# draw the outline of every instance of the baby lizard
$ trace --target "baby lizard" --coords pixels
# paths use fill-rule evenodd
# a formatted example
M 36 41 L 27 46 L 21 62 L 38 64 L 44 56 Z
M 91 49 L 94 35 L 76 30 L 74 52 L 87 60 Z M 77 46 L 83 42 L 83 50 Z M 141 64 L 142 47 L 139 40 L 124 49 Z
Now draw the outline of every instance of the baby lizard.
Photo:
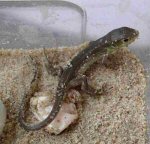
M 20 124 L 25 130 L 30 131 L 38 130 L 46 126 L 52 122 L 54 120 L 58 113 L 62 105 L 63 100 L 65 95 L 67 91 L 70 87 L 74 87 L 80 84 L 81 85 L 81 89 L 90 94 L 96 94 L 99 92 L 88 85 L 86 77 L 84 76 L 79 77 L 79 72 L 82 68 L 82 74 L 96 61 L 101 57 L 104 55 L 113 53 L 114 52 L 120 48 L 124 46 L 128 46 L 131 43 L 138 37 L 139 33 L 137 30 L 127 27 L 120 27 L 122 28 L 115 29 L 111 31 L 107 34 L 98 40 L 89 42 L 88 46 L 84 49 L 79 52 L 70 62 L 64 69 L 59 79 L 59 80 L 56 92 L 55 102 L 51 112 L 50 113 L 46 119 L 39 123 L 35 124 L 29 124 L 25 122 L 23 109 L 24 101 L 22 101 L 19 114 L 19 120 Z

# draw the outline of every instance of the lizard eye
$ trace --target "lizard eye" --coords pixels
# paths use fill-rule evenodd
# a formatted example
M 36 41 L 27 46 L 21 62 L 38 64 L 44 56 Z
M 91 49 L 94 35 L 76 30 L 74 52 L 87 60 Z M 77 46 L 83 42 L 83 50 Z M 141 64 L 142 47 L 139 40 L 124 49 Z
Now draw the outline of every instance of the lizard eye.
M 124 42 L 128 42 L 128 40 L 130 39 L 126 38 L 125 37 Z

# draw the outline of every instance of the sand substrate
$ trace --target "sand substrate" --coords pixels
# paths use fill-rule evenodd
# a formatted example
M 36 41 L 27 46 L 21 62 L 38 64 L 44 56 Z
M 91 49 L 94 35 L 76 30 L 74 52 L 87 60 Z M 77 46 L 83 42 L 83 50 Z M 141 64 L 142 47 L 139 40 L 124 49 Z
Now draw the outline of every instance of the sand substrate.
M 76 104 L 79 115 L 79 119 L 61 134 L 56 136 L 48 133 L 43 129 L 32 132 L 27 132 L 19 126 L 17 118 L 18 114 L 19 105 L 23 95 L 27 94 L 29 95 L 38 92 L 49 92 L 51 97 L 55 96 L 55 92 L 59 78 L 57 76 L 52 76 L 47 73 L 45 68 L 46 60 L 43 54 L 43 49 L 23 50 L 0 50 L 0 98 L 4 103 L 7 109 L 7 121 L 2 135 L 0 138 L 0 144 L 113 144 L 146 144 L 146 135 L 145 100 L 144 92 L 146 84 L 144 74 L 144 69 L 138 58 L 126 48 L 123 48 L 116 53 L 108 56 L 104 61 L 100 60 L 91 67 L 86 73 L 89 83 L 94 87 L 98 89 L 104 84 L 106 85 L 104 93 L 100 96 L 91 96 L 81 92 L 81 101 Z M 86 44 L 78 47 L 66 48 L 46 49 L 47 56 L 52 65 L 59 69 L 59 66 L 64 67 L 74 55 L 78 53 L 82 48 L 86 47 Z M 31 80 L 33 79 L 35 71 L 35 64 L 38 65 L 39 72 L 38 83 L 36 89 L 31 89 Z M 35 120 L 35 119 L 30 110 L 27 114 L 31 116 L 31 120 Z M 32 57 L 34 62 L 31 62 L 29 55 Z M 49 71 L 53 73 L 53 68 Z

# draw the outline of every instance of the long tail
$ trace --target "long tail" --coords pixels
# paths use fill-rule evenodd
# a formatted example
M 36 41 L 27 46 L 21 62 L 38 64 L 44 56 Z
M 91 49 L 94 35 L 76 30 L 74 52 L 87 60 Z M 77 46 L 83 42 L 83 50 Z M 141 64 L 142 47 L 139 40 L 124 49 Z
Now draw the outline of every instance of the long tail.
M 33 131 L 38 130 L 46 126 L 52 122 L 57 115 L 61 107 L 63 101 L 63 97 L 64 93 L 63 88 L 60 92 L 59 89 L 57 94 L 56 92 L 57 97 L 55 98 L 58 98 L 58 93 L 59 95 L 59 99 L 55 100 L 55 102 L 51 112 L 46 119 L 39 123 L 35 124 L 30 124 L 25 122 L 24 117 L 24 113 L 23 108 L 25 104 L 23 100 L 22 104 L 20 108 L 19 115 L 19 120 L 20 126 L 22 126 L 25 130 L 29 131 Z
M 24 95 L 22 101 L 20 105 L 18 119 L 19 122 L 21 127 L 22 127 L 26 130 L 29 131 L 33 131 L 38 130 L 46 126 L 52 122 L 54 120 L 58 113 L 61 107 L 63 100 L 64 92 L 64 88 L 62 86 L 61 81 L 58 85 L 56 96 L 55 102 L 51 112 L 50 113 L 46 119 L 39 123 L 35 124 L 31 124 L 26 122 L 25 119 L 25 108 L 29 101 L 29 97 L 28 99 L 27 94 Z M 37 64 L 34 64 L 35 68 L 34 76 L 32 80 L 31 81 L 31 86 L 33 86 L 36 82 L 36 81 L 38 78 L 38 71 Z M 33 63 L 33 60 L 32 61 Z

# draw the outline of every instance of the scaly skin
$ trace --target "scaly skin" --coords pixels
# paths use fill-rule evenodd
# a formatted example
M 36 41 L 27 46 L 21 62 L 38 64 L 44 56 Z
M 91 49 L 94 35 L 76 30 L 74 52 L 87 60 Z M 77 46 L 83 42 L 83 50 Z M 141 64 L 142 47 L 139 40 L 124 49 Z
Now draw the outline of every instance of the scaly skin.
M 52 122 L 54 120 L 58 113 L 60 109 L 61 108 L 65 93 L 67 92 L 67 89 L 69 86 L 70 81 L 73 81 L 78 75 L 79 70 L 81 69 L 83 65 L 87 64 L 86 68 L 90 67 L 97 59 L 106 54 L 110 54 L 113 53 L 123 46 L 127 46 L 131 43 L 138 37 L 139 33 L 138 31 L 131 28 L 126 27 L 123 27 L 113 30 L 107 34 L 103 37 L 95 41 L 89 42 L 88 46 L 85 49 L 78 53 L 78 55 L 74 57 L 71 61 L 63 71 L 62 75 L 60 77 L 56 93 L 55 102 L 51 112 L 50 113 L 46 119 L 39 123 L 35 124 L 27 124 L 24 119 L 24 115 L 23 110 L 24 109 L 20 108 L 19 116 L 19 120 L 20 124 L 25 130 L 30 131 L 38 130 L 46 126 Z M 21 105 L 21 108 L 23 104 L 24 106 L 24 100 Z M 86 71 L 85 69 L 84 72 Z M 94 58 L 95 56 L 95 60 Z

